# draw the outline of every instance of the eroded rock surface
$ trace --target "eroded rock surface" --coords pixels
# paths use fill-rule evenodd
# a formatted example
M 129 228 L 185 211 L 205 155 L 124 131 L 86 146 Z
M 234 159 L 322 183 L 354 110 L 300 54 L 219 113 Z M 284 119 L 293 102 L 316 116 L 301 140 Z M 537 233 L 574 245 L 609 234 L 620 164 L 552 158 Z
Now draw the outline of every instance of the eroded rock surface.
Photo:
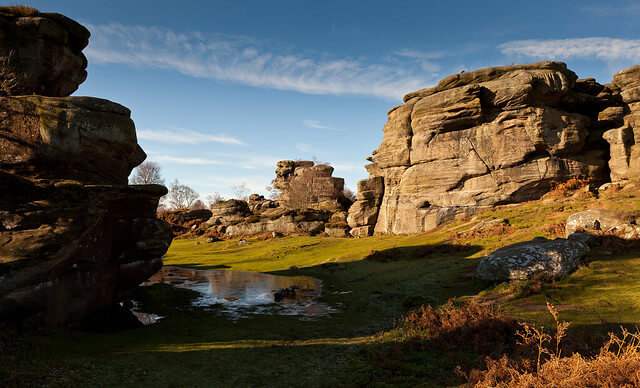
M 616 74 L 613 84 L 601 85 L 592 79 L 580 79 L 562 62 L 541 62 L 533 64 L 482 69 L 453 75 L 444 79 L 435 87 L 405 95 L 405 103 L 389 111 L 382 143 L 369 159 L 372 163 L 366 166 L 370 177 L 358 184 L 358 200 L 349 210 L 349 224 L 354 234 L 387 233 L 403 234 L 427 231 L 449 220 L 472 215 L 479 210 L 490 206 L 538 199 L 549 190 L 551 182 L 581 176 L 597 181 L 609 181 L 607 162 L 611 170 L 611 177 L 627 177 L 627 164 L 633 165 L 635 113 L 635 106 L 640 68 L 632 68 Z M 622 129 L 614 129 L 626 122 Z M 607 159 L 611 148 L 611 160 Z
M 162 266 L 162 258 L 172 239 L 170 225 L 156 218 L 158 199 L 167 192 L 166 187 L 154 185 L 130 186 L 126 184 L 128 175 L 146 156 L 137 143 L 135 129 L 128 109 L 110 101 L 86 97 L 47 97 L 69 95 L 84 80 L 86 61 L 80 52 L 87 44 L 88 32 L 80 25 L 61 15 L 45 13 L 35 17 L 16 17 L 0 14 L 0 34 L 4 35 L 0 47 L 0 56 L 14 49 L 14 56 L 0 63 L 0 89 L 5 96 L 0 97 L 0 317 L 31 324 L 61 325 L 77 322 L 96 310 L 113 305 L 128 291 L 148 278 Z M 14 96 L 35 93 L 43 95 Z
M 62 15 L 54 13 L 39 13 L 32 16 L 16 16 L 9 13 L 0 12 L 0 95 L 29 95 L 34 94 L 46 96 L 65 97 L 73 93 L 86 78 L 87 59 L 81 52 L 87 46 L 90 34 L 88 30 L 78 23 Z
M 583 255 L 589 251 L 589 247 L 581 236 L 577 234 L 567 239 L 561 239 L 549 240 L 545 238 L 539 237 L 529 241 L 509 245 L 499 249 L 482 259 L 477 268 L 477 276 L 485 281 L 527 280 L 536 277 L 547 280 L 556 278 L 574 271 L 578 266 Z

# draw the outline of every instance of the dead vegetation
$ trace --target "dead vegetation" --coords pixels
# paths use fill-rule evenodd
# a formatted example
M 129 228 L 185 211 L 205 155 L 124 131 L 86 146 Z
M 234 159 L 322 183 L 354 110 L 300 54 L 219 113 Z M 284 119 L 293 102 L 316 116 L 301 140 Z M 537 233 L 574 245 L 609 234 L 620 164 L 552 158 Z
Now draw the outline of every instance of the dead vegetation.
M 552 197 L 567 197 L 575 194 L 577 190 L 582 190 L 584 191 L 578 194 L 584 198 L 595 197 L 589 190 L 593 184 L 592 180 L 579 175 L 578 177 L 573 177 L 565 181 L 557 181 L 551 182 L 551 190 L 544 196 L 545 198 Z
M 548 233 L 554 238 L 564 238 L 565 236 L 565 232 L 566 222 L 564 221 L 560 221 L 553 223 L 544 225 L 542 228 L 543 231 Z
M 435 349 L 449 350 L 473 349 L 477 354 L 485 355 L 500 353 L 512 347 L 518 327 L 518 323 L 507 315 L 491 307 L 472 301 L 456 306 L 450 299 L 446 304 L 437 309 L 430 306 L 423 306 L 405 316 L 401 322 L 401 327 L 410 333 L 411 341 L 411 346 L 424 349 L 428 348 Z
M 486 361 L 487 367 L 483 370 L 475 370 L 466 375 L 469 385 L 477 387 L 619 387 L 632 387 L 640 385 L 640 333 L 631 333 L 623 328 L 621 335 L 609 334 L 609 339 L 599 350 L 595 356 L 588 357 L 576 352 L 567 357 L 562 355 L 562 341 L 565 337 L 569 324 L 559 320 L 557 311 L 552 304 L 546 304 L 555 321 L 555 332 L 552 336 L 542 329 L 526 323 L 521 323 L 522 329 L 517 332 L 519 346 L 529 348 L 534 347 L 535 353 L 532 358 L 517 359 L 504 355 L 499 360 L 488 357 Z

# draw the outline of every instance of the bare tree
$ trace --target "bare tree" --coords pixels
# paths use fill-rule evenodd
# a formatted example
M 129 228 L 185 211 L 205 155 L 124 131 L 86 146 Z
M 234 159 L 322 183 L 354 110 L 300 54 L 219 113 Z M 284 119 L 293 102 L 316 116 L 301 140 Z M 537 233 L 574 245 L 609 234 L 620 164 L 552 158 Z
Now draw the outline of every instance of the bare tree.
M 278 189 L 272 184 L 268 186 L 266 186 L 266 189 L 269 194 L 268 193 L 268 198 L 272 200 L 277 200 L 281 193 L 281 190 Z
M 356 202 L 357 197 L 355 193 L 350 189 L 345 187 L 343 191 L 343 196 L 352 202 Z
M 248 200 L 249 190 L 248 186 L 246 182 L 236 185 L 230 186 L 233 192 L 236 199 L 247 201 Z
M 135 169 L 131 178 L 130 179 L 130 183 L 135 185 L 150 184 L 157 184 L 164 185 L 164 180 L 161 175 L 161 168 L 159 164 L 155 162 L 150 161 L 146 161 L 141 164 Z
M 181 183 L 176 178 L 170 186 L 169 193 L 167 194 L 169 206 L 175 210 L 182 209 L 186 209 L 190 208 L 197 199 L 198 199 L 199 195 L 195 190 L 188 186 L 180 184 Z
M 206 207 L 203 201 L 199 199 L 195 200 L 190 207 L 191 209 L 195 210 L 206 209 Z
M 223 196 L 219 193 L 215 192 L 216 193 L 210 194 L 206 198 L 209 209 L 212 209 L 214 205 L 225 200 L 225 197 Z

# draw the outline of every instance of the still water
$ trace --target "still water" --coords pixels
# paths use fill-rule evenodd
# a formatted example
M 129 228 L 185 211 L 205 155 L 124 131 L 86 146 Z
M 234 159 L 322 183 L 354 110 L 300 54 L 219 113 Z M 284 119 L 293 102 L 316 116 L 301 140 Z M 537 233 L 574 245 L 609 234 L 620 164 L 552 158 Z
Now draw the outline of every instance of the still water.
M 297 316 L 301 319 L 306 320 L 317 318 L 337 311 L 326 304 L 314 301 L 320 295 L 322 286 L 319 280 L 302 276 L 283 276 L 248 272 L 224 270 L 200 270 L 166 266 L 148 280 L 143 286 L 159 283 L 166 283 L 173 286 L 196 291 L 201 295 L 193 301 L 193 305 L 207 310 L 218 311 L 234 320 L 258 314 L 272 314 Z M 274 295 L 278 290 L 289 288 L 295 285 L 295 295 L 287 295 L 276 302 Z

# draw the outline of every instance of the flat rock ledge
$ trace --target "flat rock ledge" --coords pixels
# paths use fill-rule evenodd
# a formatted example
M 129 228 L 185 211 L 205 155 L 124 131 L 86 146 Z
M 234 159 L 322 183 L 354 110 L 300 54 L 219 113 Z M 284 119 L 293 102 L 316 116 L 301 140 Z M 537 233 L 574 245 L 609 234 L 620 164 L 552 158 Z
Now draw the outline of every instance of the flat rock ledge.
M 554 279 L 572 272 L 578 267 L 580 260 L 589 250 L 587 243 L 588 237 L 581 233 L 577 233 L 566 239 L 562 238 L 551 240 L 542 237 L 538 237 L 532 240 L 509 245 L 499 249 L 482 259 L 477 268 L 477 275 L 480 279 L 488 281 L 528 280 L 534 277 L 539 277 L 547 280 Z

